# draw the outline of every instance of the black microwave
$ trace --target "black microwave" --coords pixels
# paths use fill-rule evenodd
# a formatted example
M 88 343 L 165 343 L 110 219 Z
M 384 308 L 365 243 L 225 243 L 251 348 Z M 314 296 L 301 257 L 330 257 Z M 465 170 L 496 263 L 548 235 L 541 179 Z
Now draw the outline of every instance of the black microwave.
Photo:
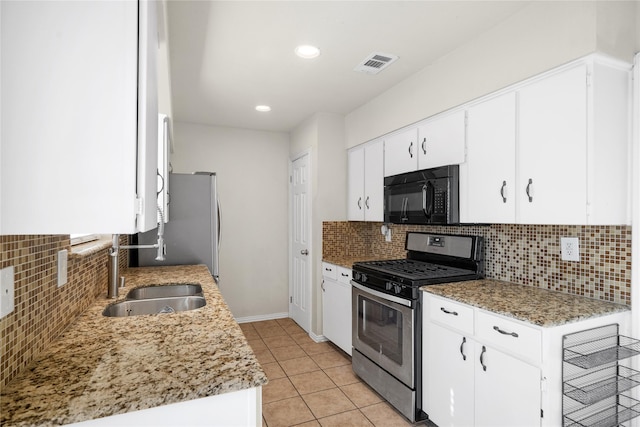
M 450 165 L 391 176 L 384 179 L 384 222 L 398 224 L 459 224 L 459 165 Z

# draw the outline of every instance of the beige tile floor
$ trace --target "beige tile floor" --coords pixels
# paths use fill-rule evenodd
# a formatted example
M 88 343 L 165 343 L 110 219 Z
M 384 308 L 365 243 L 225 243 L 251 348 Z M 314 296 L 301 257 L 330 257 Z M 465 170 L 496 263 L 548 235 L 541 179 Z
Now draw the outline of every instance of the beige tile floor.
M 269 382 L 263 388 L 263 426 L 271 427 L 288 426 L 372 426 L 381 427 L 410 426 L 409 422 L 399 414 L 374 391 L 353 374 L 350 357 L 337 347 L 327 342 L 319 343 L 314 342 L 305 331 L 289 318 L 247 323 L 240 325 L 248 341 L 267 375 Z

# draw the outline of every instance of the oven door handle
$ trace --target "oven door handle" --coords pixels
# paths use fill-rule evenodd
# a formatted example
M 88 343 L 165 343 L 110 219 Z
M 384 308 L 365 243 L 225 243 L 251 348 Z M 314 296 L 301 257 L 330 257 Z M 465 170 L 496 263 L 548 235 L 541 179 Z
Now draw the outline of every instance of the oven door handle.
M 370 288 L 364 286 L 352 280 L 351 282 L 352 286 L 366 293 L 377 297 L 384 300 L 394 302 L 402 305 L 407 307 L 411 307 L 411 301 L 400 298 L 392 295 L 386 294 Z

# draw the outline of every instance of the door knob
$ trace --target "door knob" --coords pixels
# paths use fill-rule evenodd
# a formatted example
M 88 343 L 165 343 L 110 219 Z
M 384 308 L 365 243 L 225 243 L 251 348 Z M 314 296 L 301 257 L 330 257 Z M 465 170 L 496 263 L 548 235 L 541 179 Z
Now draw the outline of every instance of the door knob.
M 299 252 L 303 255 L 308 255 L 309 253 L 310 252 L 306 249 L 302 250 Z

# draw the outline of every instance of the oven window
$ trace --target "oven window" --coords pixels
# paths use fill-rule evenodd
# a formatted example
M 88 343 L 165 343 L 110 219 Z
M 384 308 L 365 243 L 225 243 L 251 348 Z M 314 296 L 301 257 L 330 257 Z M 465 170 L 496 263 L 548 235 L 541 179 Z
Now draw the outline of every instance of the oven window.
M 403 317 L 401 312 L 385 305 L 361 296 L 358 299 L 358 318 L 357 323 L 359 340 L 376 351 L 384 355 L 398 364 L 402 365 L 402 358 L 403 336 L 402 331 Z

